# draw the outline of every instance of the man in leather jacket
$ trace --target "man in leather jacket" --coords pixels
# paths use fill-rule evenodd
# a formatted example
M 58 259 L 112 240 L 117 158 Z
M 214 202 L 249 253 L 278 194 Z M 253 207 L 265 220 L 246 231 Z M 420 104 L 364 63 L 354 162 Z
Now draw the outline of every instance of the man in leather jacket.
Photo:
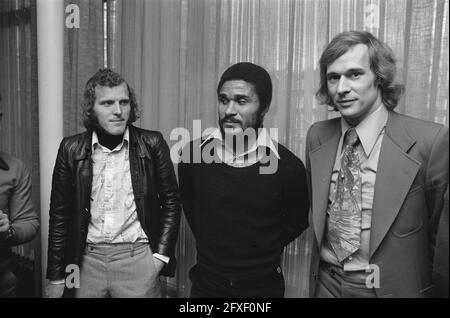
M 175 269 L 174 252 L 178 234 L 181 208 L 177 183 L 167 144 L 159 132 L 140 129 L 131 125 L 137 118 L 137 104 L 134 92 L 120 75 L 109 69 L 101 69 L 87 82 L 84 94 L 83 121 L 86 132 L 63 139 L 60 145 L 53 173 L 50 212 L 47 277 L 49 281 L 46 292 L 48 297 L 161 297 L 160 275 L 173 276 Z

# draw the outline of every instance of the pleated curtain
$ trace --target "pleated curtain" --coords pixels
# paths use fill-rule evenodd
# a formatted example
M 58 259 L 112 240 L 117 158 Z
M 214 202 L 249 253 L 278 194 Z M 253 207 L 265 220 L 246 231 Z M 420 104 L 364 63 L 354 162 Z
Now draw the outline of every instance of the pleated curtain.
M 79 28 L 64 28 L 64 65 L 63 104 L 64 136 L 67 136 L 82 132 L 86 129 L 82 124 L 82 108 L 84 88 L 88 79 L 99 69 L 104 67 L 105 53 L 105 37 L 104 27 L 105 23 L 104 6 L 103 0 L 64 0 L 64 7 L 66 8 L 70 5 L 76 5 L 79 9 Z M 66 19 L 69 15 L 70 11 L 66 15 Z
M 39 164 L 38 115 L 37 64 L 36 4 L 34 0 L 0 0 L 0 94 L 2 98 L 0 105 L 0 110 L 3 114 L 3 118 L 0 124 L 0 149 L 21 159 L 27 167 L 31 175 L 32 181 L 32 199 L 35 211 L 39 215 L 40 206 L 39 187 Z M 33 241 L 13 248 L 14 253 L 34 263 L 35 271 L 35 281 L 40 281 L 40 243 L 39 236 Z M 36 285 L 36 290 L 29 291 L 30 295 L 39 294 L 40 286 Z

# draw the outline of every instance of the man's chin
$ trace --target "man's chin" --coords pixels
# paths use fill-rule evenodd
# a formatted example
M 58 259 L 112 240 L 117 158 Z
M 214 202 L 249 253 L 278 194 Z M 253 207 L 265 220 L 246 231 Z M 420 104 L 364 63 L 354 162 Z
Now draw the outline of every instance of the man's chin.
M 233 136 L 234 135 L 238 135 L 243 133 L 243 131 L 241 127 L 224 127 L 222 130 L 224 134 L 225 135 L 229 135 Z
M 117 136 L 123 135 L 126 129 L 126 127 L 117 127 L 105 129 L 102 127 L 101 126 L 99 130 L 97 126 L 97 132 L 98 130 L 101 134 L 102 133 L 110 135 Z
M 124 134 L 124 131 L 115 131 L 108 134 L 115 136 L 120 136 Z

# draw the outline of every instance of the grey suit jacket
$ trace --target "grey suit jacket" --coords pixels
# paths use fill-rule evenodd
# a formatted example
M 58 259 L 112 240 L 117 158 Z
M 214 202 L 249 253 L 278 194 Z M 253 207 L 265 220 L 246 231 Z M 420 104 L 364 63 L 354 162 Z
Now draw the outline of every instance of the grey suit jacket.
M 37 214 L 33 207 L 31 197 L 31 178 L 27 169 L 22 161 L 6 153 L 0 151 L 0 210 L 7 214 L 11 225 L 15 231 L 15 235 L 9 240 L 5 242 L 0 237 L 0 273 L 9 266 L 10 258 L 10 247 L 22 244 L 32 240 L 37 235 L 39 228 L 39 219 Z
M 370 245 L 370 264 L 376 264 L 380 270 L 380 288 L 376 289 L 378 297 L 423 297 L 433 295 L 434 287 L 432 280 L 432 263 L 437 225 L 443 204 L 443 196 L 448 182 L 449 156 L 448 151 L 449 133 L 448 128 L 438 124 L 413 118 L 390 111 L 380 152 L 373 205 Z M 310 294 L 312 298 L 316 286 L 321 244 L 325 228 L 328 195 L 331 176 L 341 132 L 340 117 L 313 124 L 308 131 L 306 146 L 306 163 L 309 191 L 312 204 L 311 220 L 315 237 L 312 255 L 310 282 Z

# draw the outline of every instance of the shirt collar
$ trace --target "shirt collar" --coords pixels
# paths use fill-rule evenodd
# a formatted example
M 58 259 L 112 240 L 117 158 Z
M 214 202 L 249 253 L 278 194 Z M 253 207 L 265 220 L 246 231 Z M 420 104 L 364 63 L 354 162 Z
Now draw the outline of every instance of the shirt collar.
M 386 125 L 388 118 L 388 111 L 384 105 L 382 104 L 379 108 L 358 124 L 355 128 L 364 150 L 367 156 L 370 154 L 375 144 L 378 137 Z M 341 126 L 342 136 L 344 136 L 347 130 L 352 127 L 341 117 Z
M 202 146 L 207 143 L 210 140 L 214 139 L 218 140 L 222 142 L 223 140 L 221 132 L 219 128 L 217 128 L 208 136 L 207 136 L 201 144 L 200 147 L 204 147 Z
M 122 144 L 128 145 L 129 143 L 129 128 L 127 127 L 124 133 L 123 139 L 121 143 L 118 145 L 119 149 L 122 147 Z M 98 140 L 98 136 L 95 130 L 93 130 L 92 139 L 92 148 L 94 151 L 95 147 L 96 147 L 100 145 L 99 141 Z
M 250 149 L 243 153 L 238 156 L 239 157 L 244 156 L 251 153 L 256 151 L 260 147 L 268 148 L 276 155 L 279 160 L 280 158 L 277 148 L 274 143 L 271 137 L 266 128 L 262 128 L 258 130 L 258 136 L 256 142 Z M 217 128 L 201 143 L 200 147 L 201 147 L 210 140 L 214 139 L 223 143 L 223 139 L 222 134 L 219 128 Z

